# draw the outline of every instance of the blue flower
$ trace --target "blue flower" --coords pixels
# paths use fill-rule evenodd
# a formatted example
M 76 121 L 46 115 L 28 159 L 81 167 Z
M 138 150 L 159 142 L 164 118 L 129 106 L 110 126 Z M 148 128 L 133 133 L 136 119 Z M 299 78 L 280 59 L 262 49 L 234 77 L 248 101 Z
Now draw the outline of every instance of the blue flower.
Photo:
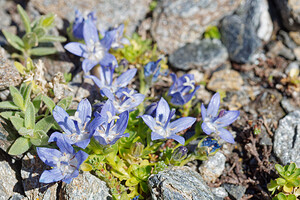
M 116 110 L 117 113 L 121 113 L 125 111 L 129 111 L 130 112 L 141 103 L 142 103 L 145 97 L 145 95 L 138 93 L 135 90 L 127 88 L 121 88 L 113 94 L 111 91 L 105 88 L 102 91 L 107 98 L 112 101 L 113 105 Z
M 191 100 L 197 89 L 199 89 L 200 86 L 196 86 L 195 88 L 195 84 L 194 75 L 188 74 L 181 76 L 183 77 L 177 78 L 177 76 L 173 73 L 169 74 L 171 75 L 173 81 L 173 85 L 171 86 L 167 95 L 172 97 L 171 102 L 172 104 L 177 105 L 183 105 L 186 103 Z
M 156 115 L 156 111 L 158 104 L 159 103 L 155 102 L 146 107 L 145 112 L 146 115 L 151 115 L 149 116 L 155 117 Z
M 196 120 L 195 118 L 189 117 L 184 117 L 176 120 L 170 123 L 171 118 L 175 115 L 175 110 L 170 111 L 169 105 L 168 104 L 164 98 L 161 98 L 159 102 L 156 110 L 156 114 L 155 118 L 149 115 L 143 115 L 141 116 L 144 121 L 152 131 L 151 136 L 151 140 L 166 139 L 173 139 L 182 144 L 186 143 L 184 137 L 175 134 L 177 133 L 188 128 L 193 125 Z
M 162 60 L 160 59 L 155 62 L 151 62 L 147 63 L 144 67 L 144 74 L 145 78 L 148 83 L 149 84 L 156 81 L 160 73 L 160 71 L 161 65 L 160 67 L 159 62 Z
M 126 38 L 123 37 L 124 28 L 124 24 L 121 24 L 118 28 L 112 29 L 117 32 L 116 33 L 116 34 L 111 46 L 111 48 L 115 49 L 122 48 L 123 48 L 123 45 L 129 45 L 130 43 L 130 41 Z
M 37 153 L 39 158 L 46 164 L 53 168 L 50 170 L 45 170 L 40 177 L 39 181 L 43 183 L 49 183 L 56 182 L 61 180 L 67 183 L 70 183 L 72 179 L 78 176 L 79 172 L 80 165 L 88 158 L 88 154 L 80 150 L 76 153 L 71 145 L 64 140 L 60 140 L 56 143 L 60 150 L 41 147 L 37 147 Z
M 79 10 L 75 10 L 75 20 L 72 27 L 73 31 L 73 36 L 74 36 L 79 39 L 84 39 L 83 32 L 83 28 L 85 20 L 89 19 L 93 21 L 94 23 L 96 20 L 95 14 L 94 12 L 90 12 L 87 16 L 88 17 L 83 17 L 80 11 Z
M 105 145 L 111 145 L 115 143 L 116 141 L 122 137 L 129 137 L 129 133 L 124 133 L 127 127 L 129 116 L 129 112 L 127 111 L 122 112 L 119 116 L 116 116 L 116 111 L 110 100 L 108 100 L 104 105 L 100 113 L 96 114 L 96 116 L 93 122 L 96 121 L 95 126 L 98 122 L 98 125 L 95 132 L 94 133 L 94 137 L 100 144 Z
M 108 52 L 115 37 L 116 31 L 110 31 L 106 33 L 104 38 L 100 40 L 97 29 L 92 20 L 88 19 L 89 20 L 85 20 L 83 27 L 83 35 L 85 44 L 80 43 L 76 42 L 71 42 L 65 45 L 65 49 L 74 54 L 85 58 L 82 63 L 82 68 L 84 72 L 90 71 L 95 65 L 99 64 L 103 66 L 108 66 L 112 63 L 117 63 L 116 58 L 112 55 L 108 53 Z
M 52 133 L 49 139 L 49 143 L 63 139 L 72 145 L 73 144 L 81 148 L 86 148 L 89 143 L 93 133 L 96 127 L 95 127 L 90 123 L 92 110 L 91 105 L 87 99 L 83 99 L 78 105 L 77 111 L 75 112 L 75 116 L 70 116 L 62 107 L 56 106 L 53 111 L 53 116 L 56 121 L 63 130 L 65 134 L 57 132 Z
M 208 137 L 204 139 L 201 144 L 200 147 L 205 147 L 207 148 L 206 153 L 208 155 L 215 152 L 216 150 L 221 148 L 221 146 L 219 145 L 217 140 L 210 138 L 212 137 Z
M 207 111 L 203 104 L 201 106 L 201 113 L 203 122 L 202 124 L 202 128 L 204 132 L 208 135 L 209 135 L 213 132 L 217 134 L 224 140 L 230 143 L 234 143 L 234 139 L 231 133 L 227 130 L 223 128 L 229 125 L 235 121 L 238 117 L 240 113 L 239 111 L 221 111 L 218 116 L 218 112 L 220 104 L 220 97 L 219 93 L 215 93 L 217 94 L 214 94 L 208 106 Z
M 116 65 L 112 65 L 108 66 L 101 66 L 99 70 L 99 75 L 100 79 L 93 75 L 86 76 L 86 78 L 91 78 L 100 89 L 102 96 L 103 94 L 102 90 L 105 88 L 106 88 L 112 92 L 113 93 L 115 93 L 119 88 L 126 87 L 129 83 L 134 77 L 137 71 L 137 69 L 130 69 L 123 73 L 118 77 L 114 80 L 113 81 L 113 77 L 114 69 L 118 66 Z

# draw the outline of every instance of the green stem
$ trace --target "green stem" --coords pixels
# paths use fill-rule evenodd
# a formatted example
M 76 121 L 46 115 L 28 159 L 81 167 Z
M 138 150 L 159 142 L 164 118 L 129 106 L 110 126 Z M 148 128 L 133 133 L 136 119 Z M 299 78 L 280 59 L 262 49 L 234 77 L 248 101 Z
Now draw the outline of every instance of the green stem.
M 189 162 L 194 160 L 197 158 L 193 155 L 189 156 L 191 157 L 188 157 L 181 162 L 180 165 L 181 166 L 183 166 Z

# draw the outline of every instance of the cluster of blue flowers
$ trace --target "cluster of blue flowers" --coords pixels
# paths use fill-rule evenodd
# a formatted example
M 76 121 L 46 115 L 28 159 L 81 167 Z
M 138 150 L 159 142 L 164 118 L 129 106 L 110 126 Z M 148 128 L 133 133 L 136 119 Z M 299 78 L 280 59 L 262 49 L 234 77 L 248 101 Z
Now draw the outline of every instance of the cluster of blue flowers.
M 63 131 L 63 133 L 55 132 L 49 137 L 49 142 L 55 142 L 60 150 L 38 147 L 37 150 L 38 154 L 42 161 L 53 168 L 53 169 L 44 171 L 39 182 L 48 183 L 61 180 L 68 183 L 77 176 L 80 165 L 88 158 L 88 154 L 80 150 L 76 154 L 73 145 L 85 150 L 93 137 L 100 145 L 112 145 L 118 141 L 121 137 L 129 137 L 129 133 L 125 133 L 129 118 L 129 113 L 145 100 L 145 95 L 141 94 L 127 86 L 137 73 L 137 69 L 130 69 L 125 72 L 115 79 L 113 78 L 114 72 L 118 65 L 116 58 L 108 52 L 111 49 L 122 48 L 124 44 L 129 44 L 129 41 L 123 37 L 124 26 L 122 25 L 115 29 L 110 30 L 100 33 L 103 37 L 100 41 L 98 31 L 96 27 L 94 14 L 90 13 L 86 19 L 76 10 L 76 19 L 73 25 L 73 35 L 79 39 L 83 39 L 85 43 L 73 42 L 68 43 L 65 47 L 69 52 L 84 58 L 82 65 L 83 72 L 88 72 L 94 67 L 99 64 L 98 76 L 90 75 L 85 77 L 92 79 L 99 88 L 101 95 L 108 98 L 99 109 L 92 111 L 92 107 L 90 103 L 87 99 L 83 99 L 79 104 L 74 116 L 70 116 L 63 108 L 56 106 L 53 111 L 53 116 L 56 121 Z M 146 110 L 145 114 L 141 116 L 143 120 L 151 130 L 151 140 L 168 139 L 173 139 L 181 144 L 185 144 L 185 138 L 176 134 L 192 126 L 195 122 L 197 118 L 189 117 L 184 117 L 174 120 L 175 116 L 175 110 L 170 108 L 166 100 L 162 97 L 158 102 L 151 104 Z M 236 120 L 239 115 L 239 111 L 222 111 L 218 114 L 220 99 L 220 95 L 216 92 L 206 110 L 203 104 L 201 110 L 203 120 L 202 127 L 203 131 L 207 134 L 216 133 L 222 138 L 228 142 L 233 143 L 234 141 L 230 132 L 223 128 Z M 199 86 L 195 86 L 194 75 L 187 75 L 177 78 L 175 74 L 170 74 L 174 82 L 167 95 L 171 97 L 171 103 L 175 105 L 183 105 L 191 100 Z M 144 68 L 144 74 L 146 82 L 150 84 L 156 81 L 160 73 L 160 59 L 156 61 L 148 63 Z

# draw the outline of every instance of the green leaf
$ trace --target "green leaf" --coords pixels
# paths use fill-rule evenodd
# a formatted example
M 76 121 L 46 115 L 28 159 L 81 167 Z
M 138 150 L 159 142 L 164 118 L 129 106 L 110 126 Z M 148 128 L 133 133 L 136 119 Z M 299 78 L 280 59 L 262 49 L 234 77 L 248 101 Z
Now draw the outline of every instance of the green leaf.
M 32 138 L 34 135 L 34 130 L 32 129 L 28 129 L 24 127 L 21 127 L 18 131 L 18 133 L 26 138 Z
M 52 115 L 52 112 L 55 106 L 55 104 L 53 100 L 47 96 L 43 95 L 42 98 L 42 100 L 46 105 L 47 106 L 51 113 Z
M 32 104 L 33 103 L 35 109 L 35 113 L 38 113 L 39 110 L 41 105 L 42 99 L 42 95 L 41 94 L 37 96 L 32 100 Z
M 34 33 L 36 34 L 38 38 L 38 42 L 41 42 L 41 38 L 43 38 L 44 37 L 46 33 L 46 29 L 42 27 L 38 27 L 34 29 Z
M 25 72 L 25 68 L 22 64 L 18 62 L 14 62 L 14 66 L 15 66 L 19 73 L 24 74 Z
M 10 93 L 13 99 L 13 103 L 20 108 L 20 109 L 24 111 L 25 110 L 23 97 L 22 96 L 18 90 L 13 86 L 11 86 L 9 87 Z
M 277 196 L 278 200 L 287 200 L 286 195 L 284 193 L 280 192 Z
M 28 85 L 24 91 L 24 92 L 23 96 L 25 109 L 26 109 L 29 102 L 30 102 L 30 98 L 32 87 L 32 83 L 28 84 Z
M 25 127 L 28 129 L 34 129 L 35 125 L 35 110 L 33 104 L 30 102 L 29 102 L 26 110 L 25 111 Z
M 145 181 L 141 182 L 140 181 L 140 186 L 142 190 L 144 193 L 148 193 L 149 191 L 148 187 L 147 182 L 143 182 Z
M 290 196 L 289 194 L 287 200 L 297 200 L 296 196 L 294 194 L 290 194 Z
M 25 34 L 27 35 L 24 35 L 22 39 L 23 39 L 25 49 L 32 49 L 30 48 L 38 46 L 38 38 L 36 34 L 32 32 L 29 33 Z
M 279 173 L 283 173 L 284 172 L 284 168 L 279 164 L 275 164 L 275 168 Z
M 54 123 L 55 121 L 52 115 L 51 115 L 49 116 L 48 116 L 38 121 L 35 126 L 35 131 L 44 131 L 46 133 L 48 132 Z
M 8 153 L 8 154 L 13 155 L 20 155 L 27 151 L 28 151 L 31 146 L 30 140 L 28 138 L 20 137 L 12 144 L 12 145 L 9 150 Z
M 16 35 L 13 34 L 4 30 L 2 30 L 3 33 L 5 37 L 9 44 L 13 46 L 16 49 L 20 51 L 23 51 L 24 49 L 24 44 L 21 38 Z
M 19 110 L 20 108 L 13 103 L 14 102 L 8 101 L 2 101 L 4 102 L 0 102 L 0 109 L 8 109 Z
M 139 184 L 139 180 L 135 177 L 132 177 L 126 181 L 125 184 L 125 185 L 129 187 L 138 185 Z
M 65 42 L 66 40 L 66 38 L 61 36 L 56 36 L 46 35 L 44 36 L 40 38 L 39 37 L 39 42 Z
M 297 168 L 294 172 L 290 177 L 291 178 L 295 178 L 299 176 L 300 174 L 300 168 Z
M 57 52 L 55 48 L 51 47 L 36 47 L 38 48 L 34 48 L 30 50 L 31 55 L 38 56 L 42 56 L 54 54 Z
M 276 181 L 278 185 L 283 186 L 286 182 L 286 180 L 282 178 L 277 178 Z
M 57 105 L 61 107 L 65 110 L 69 107 L 72 102 L 73 97 L 71 96 L 67 96 L 69 97 L 64 98 L 60 101 L 59 101 Z
M 42 18 L 40 20 L 40 26 L 42 26 L 46 28 L 50 27 L 53 23 L 55 19 L 55 15 L 51 13 L 52 14 L 47 14 L 46 16 L 42 16 Z
M 27 33 L 31 32 L 31 30 L 30 21 L 28 16 L 24 9 L 18 4 L 17 7 L 17 9 L 20 15 L 24 25 L 26 32 Z
M 288 167 L 288 170 L 286 170 L 290 172 L 290 173 L 296 168 L 296 164 L 295 163 L 291 163 Z
M 6 112 L 1 112 L 0 115 L 1 117 L 8 120 L 11 116 L 14 116 L 15 112 L 16 111 L 4 111 Z
M 36 146 L 47 145 L 48 143 L 49 138 L 47 134 L 43 131 L 38 131 L 34 132 L 34 137 L 32 138 L 30 138 L 31 143 Z
M 24 119 L 20 117 L 15 116 L 11 116 L 13 117 L 10 117 L 10 120 L 17 131 L 19 131 L 23 126 L 24 128 Z

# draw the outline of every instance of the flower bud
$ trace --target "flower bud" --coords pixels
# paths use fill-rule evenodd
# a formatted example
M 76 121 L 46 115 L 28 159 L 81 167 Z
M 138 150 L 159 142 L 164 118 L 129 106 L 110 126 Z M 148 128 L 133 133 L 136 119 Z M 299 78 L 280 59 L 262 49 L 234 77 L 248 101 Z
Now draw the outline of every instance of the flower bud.
M 181 147 L 176 148 L 173 153 L 170 160 L 172 162 L 178 162 L 185 159 L 187 156 L 188 149 L 184 146 L 179 146 Z
M 133 147 L 132 145 L 131 152 L 132 156 L 136 157 L 136 158 L 141 156 L 144 149 L 144 145 L 142 143 L 138 142 L 137 141 L 134 145 Z

